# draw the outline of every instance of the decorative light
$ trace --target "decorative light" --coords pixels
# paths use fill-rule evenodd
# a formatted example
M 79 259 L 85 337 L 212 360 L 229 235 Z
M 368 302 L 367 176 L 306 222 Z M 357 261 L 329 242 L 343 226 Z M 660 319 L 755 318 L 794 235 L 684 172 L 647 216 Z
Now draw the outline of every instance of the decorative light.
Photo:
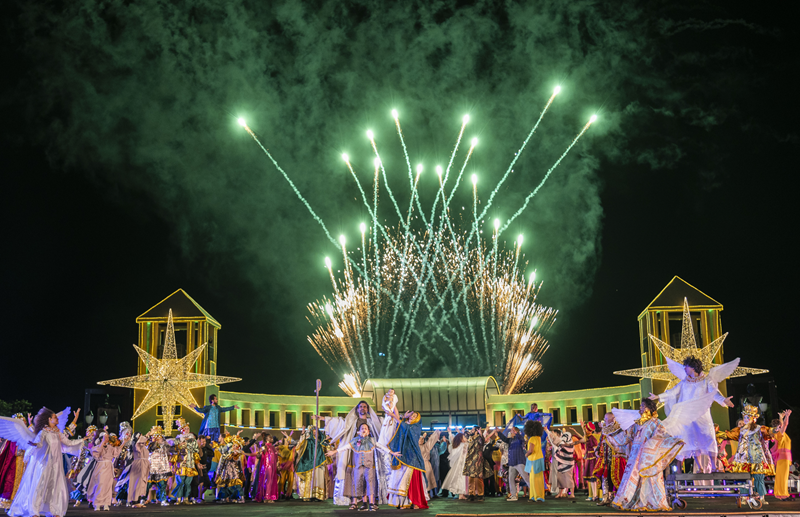
M 172 311 L 170 308 L 168 317 L 163 354 L 160 360 L 137 346 L 133 345 L 139 356 L 147 367 L 147 374 L 100 382 L 97 384 L 148 390 L 148 392 L 136 410 L 132 418 L 135 419 L 156 405 L 162 405 L 162 414 L 166 435 L 171 433 L 174 420 L 174 407 L 179 404 L 191 409 L 196 403 L 190 390 L 224 383 L 240 381 L 240 378 L 194 373 L 195 364 L 206 348 L 207 344 L 203 344 L 182 358 L 177 358 Z M 99 423 L 103 417 L 98 418 Z
M 695 339 L 688 302 L 685 297 L 684 304 L 680 349 L 674 347 L 648 333 L 650 341 L 658 348 L 662 355 L 680 364 L 689 356 L 694 356 L 702 362 L 704 371 L 708 371 L 716 365 L 713 361 L 728 334 L 726 333 L 704 347 L 698 348 Z M 617 371 L 613 374 L 670 381 L 666 389 L 669 389 L 678 383 L 679 379 L 670 372 L 668 365 L 664 364 L 642 368 Z M 742 367 L 737 367 L 729 377 L 740 377 L 750 374 L 768 373 L 768 370 Z

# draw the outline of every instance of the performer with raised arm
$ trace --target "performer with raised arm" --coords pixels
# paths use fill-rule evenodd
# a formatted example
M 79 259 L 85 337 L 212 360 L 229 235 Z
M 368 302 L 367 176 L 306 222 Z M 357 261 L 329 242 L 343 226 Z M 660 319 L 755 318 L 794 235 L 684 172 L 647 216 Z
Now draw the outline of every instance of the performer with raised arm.
M 745 404 L 742 414 L 742 425 L 730 430 L 718 432 L 719 437 L 738 442 L 737 450 L 731 461 L 731 472 L 738 473 L 750 473 L 759 498 L 763 501 L 767 493 L 764 480 L 765 476 L 775 476 L 775 470 L 773 460 L 766 443 L 771 437 L 769 428 L 758 424 L 759 411 L 757 407 Z
M 209 395 L 209 404 L 202 407 L 195 405 L 191 408 L 200 413 L 205 414 L 198 434 L 208 436 L 211 441 L 220 443 L 220 431 L 221 414 L 231 411 L 235 409 L 239 409 L 238 405 L 226 407 L 222 407 L 218 405 L 218 398 L 216 394 Z
M 344 418 L 323 416 L 319 417 L 320 421 L 324 422 L 325 432 L 331 443 L 346 443 L 356 436 L 362 424 L 367 424 L 373 437 L 381 437 L 382 423 L 367 401 L 361 400 Z M 352 453 L 339 455 L 334 488 L 334 505 L 356 505 L 357 497 L 352 491 L 353 481 Z M 378 485 L 377 504 L 384 504 L 386 500 L 386 479 L 382 456 L 377 467 Z M 381 456 L 380 452 L 376 453 Z
M 15 418 L 0 417 L 0 437 L 14 441 L 19 448 L 24 448 L 30 452 L 28 464 L 22 477 L 18 491 L 8 511 L 9 515 L 16 517 L 27 517 L 43 515 L 64 516 L 68 508 L 69 497 L 62 453 L 78 455 L 85 439 L 68 440 L 63 431 L 69 409 L 57 415 L 52 411 L 43 407 L 34 418 L 33 430 L 28 429 L 23 422 Z
M 711 473 L 716 467 L 716 460 L 718 449 L 713 423 L 710 412 L 710 406 L 714 401 L 724 407 L 734 407 L 730 397 L 726 398 L 719 392 L 718 384 L 730 376 L 739 364 L 739 358 L 713 368 L 706 375 L 701 361 L 693 355 L 685 358 L 682 365 L 666 357 L 671 373 L 680 379 L 679 384 L 659 395 L 649 394 L 651 400 L 664 402 L 665 412 L 669 416 L 675 404 L 699 399 L 707 394 L 712 394 L 714 398 L 709 401 L 707 409 L 696 420 L 685 422 L 680 428 L 676 428 L 674 436 L 680 438 L 686 444 L 678 455 L 677 460 L 693 458 L 694 472 Z
M 375 498 L 377 494 L 377 482 L 376 467 L 379 460 L 376 449 L 379 449 L 396 458 L 400 456 L 401 452 L 395 452 L 374 439 L 370 434 L 369 426 L 365 422 L 359 426 L 358 435 L 337 449 L 332 450 L 327 453 L 329 457 L 348 451 L 352 451 L 354 474 L 352 480 L 354 486 L 350 489 L 357 499 L 368 498 L 370 505 L 366 508 L 354 508 L 374 511 L 379 508 L 375 503 Z
M 400 452 L 400 456 L 392 459 L 392 471 L 390 476 L 388 489 L 389 491 L 388 504 L 398 508 L 427 509 L 427 481 L 425 473 L 425 463 L 420 446 L 421 430 L 421 415 L 413 411 L 407 411 L 399 423 L 397 431 L 390 442 L 389 447 L 393 452 Z

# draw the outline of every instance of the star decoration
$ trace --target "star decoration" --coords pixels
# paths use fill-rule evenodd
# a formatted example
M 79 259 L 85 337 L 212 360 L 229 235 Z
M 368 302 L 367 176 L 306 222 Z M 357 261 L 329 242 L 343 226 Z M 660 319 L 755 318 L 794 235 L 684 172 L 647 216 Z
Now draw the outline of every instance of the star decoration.
M 707 372 L 716 365 L 713 361 L 728 334 L 726 333 L 704 347 L 698 348 L 696 342 L 687 299 L 685 297 L 684 305 L 680 348 L 673 347 L 649 333 L 649 340 L 658 348 L 662 355 L 680 364 L 689 356 L 694 356 L 702 362 L 704 370 Z M 668 365 L 664 364 L 642 368 L 613 372 L 617 375 L 621 375 L 670 381 L 666 389 L 670 389 L 678 383 L 679 379 L 670 372 Z M 752 374 L 768 373 L 768 370 L 742 367 L 738 367 L 729 377 L 739 377 Z
M 174 417 L 174 407 L 179 404 L 191 409 L 196 403 L 190 391 L 192 389 L 242 380 L 238 378 L 195 373 L 191 372 L 196 362 L 206 348 L 207 342 L 178 360 L 175 339 L 172 312 L 170 308 L 168 318 L 164 349 L 160 360 L 134 344 L 134 348 L 147 367 L 147 374 L 99 382 L 97 384 L 149 390 L 147 394 L 131 418 L 135 419 L 156 405 L 161 405 L 165 434 L 171 434 Z

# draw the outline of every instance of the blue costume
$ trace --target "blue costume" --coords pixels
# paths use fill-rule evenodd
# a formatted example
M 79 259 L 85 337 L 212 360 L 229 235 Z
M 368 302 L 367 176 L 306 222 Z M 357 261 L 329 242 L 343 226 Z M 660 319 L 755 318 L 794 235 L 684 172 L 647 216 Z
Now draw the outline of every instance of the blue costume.
M 513 426 L 524 430 L 524 423 L 529 420 L 534 421 L 539 421 L 545 429 L 549 431 L 553 418 L 551 413 L 534 412 L 530 412 L 522 417 L 516 414 L 506 427 L 506 430 Z M 542 439 L 542 450 L 544 455 L 546 447 L 546 440 Z
M 231 411 L 235 409 L 235 406 L 223 407 L 216 405 L 207 405 L 201 408 L 197 406 L 196 411 L 204 414 L 199 433 L 201 435 L 209 436 L 211 440 L 218 443 L 220 436 L 220 414 Z

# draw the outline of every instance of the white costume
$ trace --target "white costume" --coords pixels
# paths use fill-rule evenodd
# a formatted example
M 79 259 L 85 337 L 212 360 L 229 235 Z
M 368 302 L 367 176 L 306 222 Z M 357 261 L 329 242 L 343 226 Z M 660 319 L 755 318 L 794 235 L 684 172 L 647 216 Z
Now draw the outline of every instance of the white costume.
M 695 472 L 701 471 L 710 473 L 717 455 L 718 447 L 715 436 L 714 426 L 710 413 L 710 408 L 714 400 L 724 408 L 726 399 L 718 390 L 718 383 L 724 380 L 735 370 L 739 363 L 739 359 L 714 367 L 706 374 L 702 374 L 693 379 L 689 380 L 683 366 L 678 363 L 667 358 L 670 371 L 681 380 L 676 386 L 659 395 L 659 400 L 665 404 L 665 412 L 669 417 L 677 403 L 683 403 L 702 399 L 708 401 L 705 410 L 698 418 L 683 422 L 678 426 L 670 431 L 671 435 L 679 438 L 684 441 L 685 445 L 677 457 L 678 461 L 695 456 Z M 709 393 L 713 397 L 706 397 Z
M 337 417 L 326 417 L 324 429 L 332 444 L 339 440 L 339 446 L 346 444 L 357 434 L 359 417 L 356 411 L 357 406 L 350 410 L 345 418 Z M 351 505 L 350 499 L 344 496 L 345 475 L 350 454 L 339 454 L 337 460 L 337 470 L 334 488 L 334 505 Z M 384 467 L 383 454 L 379 449 L 375 451 L 378 460 L 376 464 L 378 483 L 378 497 L 375 504 L 385 504 L 387 495 Z M 374 410 L 370 407 L 365 419 L 372 436 L 380 436 L 381 428 L 381 422 Z
M 28 517 L 48 514 L 62 516 L 66 513 L 69 501 L 69 495 L 62 457 L 62 453 L 79 456 L 84 440 L 68 440 L 63 431 L 69 409 L 59 414 L 59 425 L 56 429 L 44 428 L 35 436 L 19 419 L 0 417 L 0 436 L 16 442 L 18 447 L 25 449 L 29 460 L 13 502 L 7 513 L 12 516 Z
M 396 408 L 398 400 L 397 394 L 393 394 L 389 399 L 388 394 L 383 397 L 382 408 L 385 413 L 384 419 L 381 428 L 378 442 L 383 445 L 387 445 L 394 435 L 398 425 L 397 421 L 393 418 L 392 413 L 396 412 Z
M 462 440 L 458 447 L 453 448 L 452 443 L 453 436 L 450 432 L 450 442 L 448 446 L 450 469 L 442 484 L 442 490 L 446 490 L 453 494 L 464 495 L 467 493 L 465 476 L 463 474 L 464 464 L 466 459 L 468 446 L 466 439 Z

